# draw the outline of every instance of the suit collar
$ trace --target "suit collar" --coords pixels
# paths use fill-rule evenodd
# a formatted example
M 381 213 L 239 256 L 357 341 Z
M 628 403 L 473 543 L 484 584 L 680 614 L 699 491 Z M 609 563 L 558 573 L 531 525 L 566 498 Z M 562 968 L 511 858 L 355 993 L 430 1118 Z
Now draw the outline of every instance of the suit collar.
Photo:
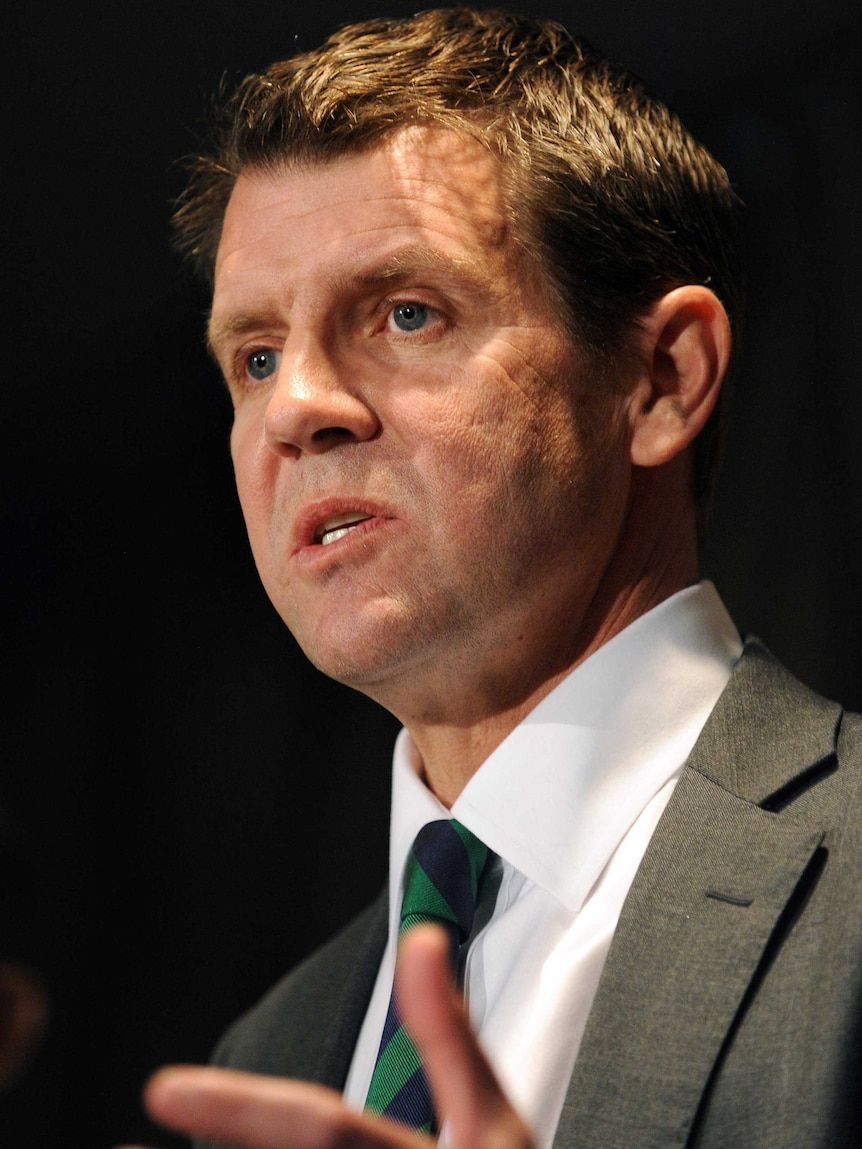
M 744 800 L 760 806 L 774 806 L 817 768 L 833 759 L 842 710 L 837 704 L 821 698 L 797 681 L 757 639 L 749 639 L 730 681 L 690 755 L 688 766 Z

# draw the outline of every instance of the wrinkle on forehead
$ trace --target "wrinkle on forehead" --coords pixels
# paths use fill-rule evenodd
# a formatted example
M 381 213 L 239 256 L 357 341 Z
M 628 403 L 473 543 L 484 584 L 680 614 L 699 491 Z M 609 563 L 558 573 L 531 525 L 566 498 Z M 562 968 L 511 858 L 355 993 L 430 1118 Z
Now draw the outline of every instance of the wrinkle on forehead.
M 262 168 L 248 167 L 240 174 L 233 192 L 244 183 L 267 183 L 278 186 L 280 176 L 314 174 L 318 195 L 331 193 L 332 199 L 326 202 L 326 210 L 338 207 L 338 193 L 344 189 L 344 175 L 353 167 L 357 172 L 357 180 L 367 177 L 369 161 L 389 177 L 390 189 L 388 198 L 377 194 L 376 198 L 415 199 L 418 204 L 429 203 L 448 208 L 453 217 L 468 221 L 485 244 L 492 249 L 503 247 L 510 232 L 504 176 L 500 160 L 472 136 L 444 126 L 418 124 L 400 129 L 372 148 L 320 160 L 285 160 L 277 166 Z M 292 214 L 298 220 L 322 210 L 323 205 L 319 200 Z
M 500 247 L 508 236 L 507 208 L 501 164 L 496 156 L 470 135 L 440 126 L 416 125 L 401 130 L 388 141 L 394 170 L 407 184 L 416 178 L 416 159 L 420 161 L 418 172 L 420 178 L 431 184 L 441 184 L 461 206 L 461 215 L 473 214 L 474 222 L 478 223 L 484 240 L 491 247 Z M 452 177 L 453 171 L 460 170 L 463 177 L 469 168 L 469 178 L 456 182 Z M 415 170 L 412 175 L 407 171 L 412 164 Z

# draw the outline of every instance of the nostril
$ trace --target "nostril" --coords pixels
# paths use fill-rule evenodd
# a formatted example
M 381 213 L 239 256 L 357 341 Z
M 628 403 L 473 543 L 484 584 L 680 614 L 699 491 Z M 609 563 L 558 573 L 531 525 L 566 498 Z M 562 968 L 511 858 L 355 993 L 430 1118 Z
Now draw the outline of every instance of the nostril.
M 318 430 L 313 433 L 311 437 L 313 442 L 321 442 L 333 438 L 338 438 L 349 437 L 351 434 L 348 429 L 341 427 L 326 427 Z

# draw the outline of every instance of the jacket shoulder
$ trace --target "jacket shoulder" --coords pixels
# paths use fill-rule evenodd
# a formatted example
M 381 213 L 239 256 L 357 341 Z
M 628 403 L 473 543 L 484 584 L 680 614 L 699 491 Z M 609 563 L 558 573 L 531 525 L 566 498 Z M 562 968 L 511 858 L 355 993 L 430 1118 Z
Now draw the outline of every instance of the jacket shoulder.
M 387 935 L 387 900 L 384 894 L 327 943 L 279 981 L 265 996 L 231 1026 L 219 1043 L 212 1058 L 213 1064 L 250 1071 L 311 1081 L 341 1089 L 374 984 Z

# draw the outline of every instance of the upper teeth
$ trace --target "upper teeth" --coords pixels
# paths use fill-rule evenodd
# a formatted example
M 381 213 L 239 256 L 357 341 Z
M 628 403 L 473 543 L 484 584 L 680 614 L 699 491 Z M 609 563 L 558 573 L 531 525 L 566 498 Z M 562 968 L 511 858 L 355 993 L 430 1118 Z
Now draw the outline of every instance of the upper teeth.
M 316 535 L 322 546 L 333 542 L 347 534 L 349 530 L 360 522 L 369 519 L 370 515 L 356 511 L 340 514 L 326 521 L 316 530 Z

